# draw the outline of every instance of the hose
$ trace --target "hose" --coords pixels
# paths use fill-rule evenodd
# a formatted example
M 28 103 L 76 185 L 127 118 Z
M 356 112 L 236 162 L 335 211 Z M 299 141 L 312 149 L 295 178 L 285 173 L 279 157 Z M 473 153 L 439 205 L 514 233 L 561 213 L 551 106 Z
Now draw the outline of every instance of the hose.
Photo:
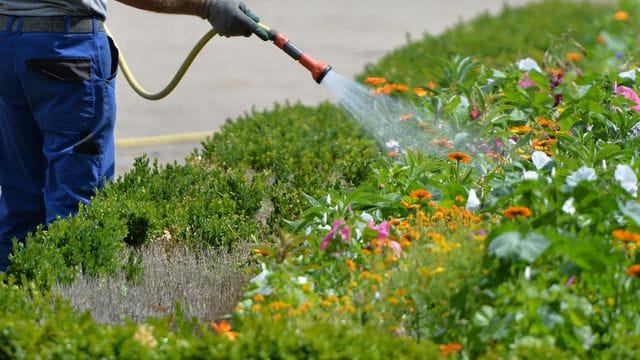
M 212 29 L 203 35 L 198 42 L 194 45 L 192 49 L 183 61 L 176 73 L 168 84 L 163 89 L 156 93 L 153 93 L 147 90 L 138 83 L 128 66 L 123 54 L 120 52 L 118 61 L 120 69 L 131 87 L 138 95 L 148 100 L 158 100 L 162 99 L 171 93 L 181 80 L 195 59 L 204 47 L 217 33 Z M 112 33 L 108 29 L 105 24 L 105 32 L 113 39 Z

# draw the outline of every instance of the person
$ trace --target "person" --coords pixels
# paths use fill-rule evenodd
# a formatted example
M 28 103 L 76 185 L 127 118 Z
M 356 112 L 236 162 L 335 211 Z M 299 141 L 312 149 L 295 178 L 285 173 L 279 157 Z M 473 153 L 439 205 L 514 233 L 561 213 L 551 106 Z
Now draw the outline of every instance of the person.
M 114 176 L 114 130 L 116 110 L 115 87 L 118 54 L 113 42 L 105 33 L 103 22 L 106 18 L 107 0 L 0 0 L 0 271 L 7 271 L 14 238 L 21 241 L 40 224 L 48 224 L 60 217 L 64 218 L 77 213 L 80 203 L 87 204 L 91 196 Z M 193 15 L 208 20 L 218 34 L 225 36 L 250 36 L 254 31 L 260 33 L 255 16 L 238 0 L 117 0 L 125 4 L 145 10 L 164 13 Z

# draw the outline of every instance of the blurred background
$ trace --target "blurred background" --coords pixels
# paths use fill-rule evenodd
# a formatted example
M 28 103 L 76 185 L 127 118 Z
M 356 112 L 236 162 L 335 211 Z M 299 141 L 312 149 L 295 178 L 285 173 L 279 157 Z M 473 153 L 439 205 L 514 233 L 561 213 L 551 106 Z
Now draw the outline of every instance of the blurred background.
M 183 80 L 172 94 L 160 101 L 144 100 L 134 93 L 121 73 L 117 80 L 118 118 L 116 128 L 116 176 L 122 175 L 132 167 L 135 158 L 145 154 L 161 163 L 182 162 L 189 153 L 200 145 L 199 139 L 163 145 L 126 146 L 126 141 L 158 136 L 191 133 L 214 133 L 229 119 L 234 119 L 252 111 L 270 109 L 274 103 L 297 102 L 312 106 L 331 97 L 328 92 L 313 81 L 307 71 L 272 44 L 256 38 L 229 38 L 215 37 L 205 48 Z M 410 40 L 420 40 L 425 33 L 437 34 L 456 24 L 485 12 L 497 13 L 505 6 L 518 6 L 535 0 L 348 0 L 327 0 L 316 2 L 296 0 L 244 0 L 260 18 L 262 22 L 284 33 L 299 47 L 317 59 L 331 64 L 335 71 L 350 78 L 362 71 L 367 63 L 374 62 L 391 50 L 404 45 Z M 136 78 L 148 90 L 156 92 L 166 85 L 196 41 L 211 28 L 207 22 L 194 17 L 150 13 L 111 1 L 107 23 Z

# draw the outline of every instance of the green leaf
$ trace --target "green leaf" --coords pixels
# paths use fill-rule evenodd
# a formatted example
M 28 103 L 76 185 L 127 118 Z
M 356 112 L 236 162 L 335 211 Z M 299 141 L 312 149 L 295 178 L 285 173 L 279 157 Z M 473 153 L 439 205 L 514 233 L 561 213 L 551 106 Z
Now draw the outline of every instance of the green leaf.
M 547 249 L 551 243 L 547 238 L 534 232 L 530 232 L 523 238 L 519 232 L 506 232 L 495 238 L 489 245 L 488 252 L 500 258 L 514 261 L 523 260 L 531 263 Z

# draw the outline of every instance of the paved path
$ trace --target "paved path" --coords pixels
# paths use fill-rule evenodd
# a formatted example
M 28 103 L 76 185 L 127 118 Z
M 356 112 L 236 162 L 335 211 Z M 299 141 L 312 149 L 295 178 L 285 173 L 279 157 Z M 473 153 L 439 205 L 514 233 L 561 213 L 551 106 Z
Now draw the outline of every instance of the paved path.
M 123 76 L 118 79 L 118 121 L 116 129 L 117 139 L 218 130 L 226 119 L 234 119 L 253 109 L 262 110 L 271 108 L 275 102 L 301 102 L 310 106 L 331 97 L 326 90 L 313 81 L 308 72 L 271 44 L 265 43 L 254 37 L 229 39 L 216 37 L 204 50 L 173 94 L 158 103 L 141 99 L 130 89 Z M 302 49 L 318 59 L 330 63 L 339 74 L 350 77 L 360 72 L 367 63 L 374 62 L 386 53 L 407 43 L 407 38 L 420 39 L 424 33 L 437 34 L 463 20 L 469 19 L 485 11 L 496 13 L 504 6 L 518 6 L 534 0 L 326 0 L 313 2 L 297 0 L 244 0 L 264 23 L 283 32 Z M 209 29 L 207 22 L 193 17 L 148 13 L 111 1 L 108 24 L 136 77 L 148 90 L 157 90 L 168 82 L 186 54 L 201 35 Z M 130 170 L 134 158 L 145 153 L 163 163 L 183 160 L 200 143 L 189 142 L 180 144 L 130 148 L 116 148 L 117 176 Z

